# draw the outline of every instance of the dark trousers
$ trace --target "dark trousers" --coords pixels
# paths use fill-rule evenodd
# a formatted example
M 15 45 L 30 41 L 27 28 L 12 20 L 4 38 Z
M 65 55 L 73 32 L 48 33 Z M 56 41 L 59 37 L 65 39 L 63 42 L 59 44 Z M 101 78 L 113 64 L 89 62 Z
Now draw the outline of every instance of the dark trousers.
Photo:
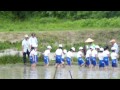
M 24 52 L 23 55 L 23 59 L 24 65 L 26 62 L 26 56 L 27 54 L 29 59 L 29 55 L 30 53 L 27 49 L 27 52 Z

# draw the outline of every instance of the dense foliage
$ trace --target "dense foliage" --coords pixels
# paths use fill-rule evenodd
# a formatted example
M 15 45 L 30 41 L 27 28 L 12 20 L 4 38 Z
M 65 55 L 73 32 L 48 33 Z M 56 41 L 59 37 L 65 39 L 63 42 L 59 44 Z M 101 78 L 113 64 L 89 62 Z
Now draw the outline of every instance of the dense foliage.
M 70 19 L 74 20 L 81 19 L 96 18 L 98 19 L 103 18 L 107 18 L 120 17 L 120 11 L 0 11 L 0 17 L 5 17 L 9 18 L 13 20 L 23 20 L 27 19 L 31 17 L 37 16 L 42 18 L 43 17 L 52 17 L 59 18 Z

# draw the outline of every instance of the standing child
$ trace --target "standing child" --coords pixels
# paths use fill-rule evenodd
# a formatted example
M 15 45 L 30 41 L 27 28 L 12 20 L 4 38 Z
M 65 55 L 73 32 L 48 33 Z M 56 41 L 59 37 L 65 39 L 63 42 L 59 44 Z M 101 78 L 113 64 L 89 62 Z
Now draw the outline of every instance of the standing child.
M 104 54 L 103 53 L 104 49 L 102 48 L 100 48 L 100 50 L 98 54 L 99 64 L 99 69 L 102 69 L 100 68 L 104 69 L 105 65 L 104 58 Z
M 44 53 L 44 63 L 46 67 L 49 65 L 49 55 L 52 48 L 51 46 L 47 46 L 47 48 Z
M 117 49 L 114 47 L 111 48 L 112 52 L 111 55 L 112 63 L 113 71 L 115 67 L 116 68 L 118 64 L 118 59 L 117 61 L 118 55 L 115 51 Z
M 95 47 L 91 47 L 92 53 L 91 57 L 92 55 L 91 60 L 92 66 L 95 68 L 97 64 L 97 61 L 96 61 L 98 53 L 96 47 L 94 48 Z
M 62 61 L 61 59 L 62 63 L 62 66 L 65 67 L 65 58 L 67 51 L 68 50 L 64 49 L 62 55 Z
M 107 45 L 104 49 L 104 53 L 103 51 L 104 56 L 104 60 L 106 69 L 107 69 L 109 65 L 109 61 L 110 53 L 108 49 L 109 49 Z
M 30 59 L 31 67 L 36 67 L 36 65 L 38 61 L 37 49 L 37 45 L 33 45 L 33 47 L 31 49 L 30 55 Z
M 73 47 L 69 50 L 71 51 L 68 51 L 66 59 L 68 65 L 71 66 L 72 59 L 73 55 L 73 52 L 75 52 L 75 48 Z
M 62 51 L 63 47 L 61 43 L 55 53 L 56 61 L 56 63 L 55 67 L 59 67 L 60 66 L 62 61 L 61 62 L 62 58 L 61 60 L 62 56 L 63 49 Z
M 90 60 L 92 53 L 90 48 L 89 47 L 86 53 L 86 66 L 90 68 L 91 64 L 91 60 Z
M 84 65 L 84 61 L 82 57 L 83 57 L 83 47 L 80 47 L 78 53 L 77 53 L 78 65 L 82 67 Z

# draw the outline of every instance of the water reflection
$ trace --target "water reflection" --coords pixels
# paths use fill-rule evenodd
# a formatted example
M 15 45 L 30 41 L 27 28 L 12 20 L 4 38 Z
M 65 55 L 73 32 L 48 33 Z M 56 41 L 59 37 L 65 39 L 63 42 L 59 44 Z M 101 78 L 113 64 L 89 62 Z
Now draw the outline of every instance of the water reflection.
M 37 68 L 35 67 L 31 67 L 30 70 L 30 79 L 38 79 L 38 75 Z
M 28 66 L 24 65 L 24 72 L 23 70 L 24 79 L 28 79 L 27 67 Z
M 82 70 L 78 70 L 78 77 L 79 79 L 83 79 L 83 71 Z
M 78 66 L 74 66 L 70 68 L 66 66 L 65 68 L 58 68 L 57 71 L 56 68 L 54 66 L 50 66 L 47 68 L 45 68 L 42 66 L 33 67 L 20 65 L 18 64 L 14 64 L 16 65 L 0 65 L 0 79 L 53 79 L 53 78 L 55 75 L 55 79 L 73 79 L 71 78 L 76 79 L 120 79 L 120 72 L 119 68 L 115 70 L 114 71 L 111 67 L 107 70 L 99 70 L 98 68 L 95 70 L 91 70 L 87 68 L 78 68 Z M 56 74 L 55 71 L 55 69 L 56 70 Z
M 44 72 L 45 76 L 44 74 L 45 77 L 43 78 L 47 79 L 51 79 L 52 78 L 51 75 L 51 71 L 47 68 L 45 68 Z

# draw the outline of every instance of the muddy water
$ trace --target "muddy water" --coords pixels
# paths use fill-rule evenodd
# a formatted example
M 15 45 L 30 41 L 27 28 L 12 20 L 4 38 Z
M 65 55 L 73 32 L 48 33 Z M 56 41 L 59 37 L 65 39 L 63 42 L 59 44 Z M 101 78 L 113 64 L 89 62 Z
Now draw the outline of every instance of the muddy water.
M 6 65 L 0 65 L 0 79 L 120 79 L 120 69 L 118 68 L 117 67 L 116 71 L 113 71 L 111 67 L 109 67 L 109 70 L 99 70 L 98 68 L 95 70 L 91 70 L 87 68 L 83 67 L 82 68 L 74 65 L 71 67 L 66 66 L 65 68 L 57 68 L 57 69 L 53 66 L 48 66 L 50 67 L 46 68 L 43 66 L 38 66 L 35 68 L 30 68 L 30 66 L 25 66 L 21 64 L 10 64 Z

